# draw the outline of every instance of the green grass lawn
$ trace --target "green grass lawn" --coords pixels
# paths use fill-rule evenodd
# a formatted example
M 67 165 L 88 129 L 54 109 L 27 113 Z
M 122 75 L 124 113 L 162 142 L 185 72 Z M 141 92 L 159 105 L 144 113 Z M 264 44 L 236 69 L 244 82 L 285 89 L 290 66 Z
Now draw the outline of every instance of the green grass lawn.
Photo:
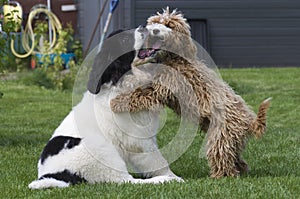
M 224 69 L 220 71 L 224 79 L 257 111 L 258 105 L 266 98 L 273 97 L 271 108 L 268 115 L 268 130 L 261 140 L 251 139 L 243 155 L 251 169 L 249 173 L 238 178 L 223 178 L 218 180 L 209 178 L 209 170 L 206 160 L 199 155 L 204 135 L 199 133 L 187 152 L 171 165 L 171 169 L 178 175 L 185 179 L 185 183 L 178 183 L 174 182 L 160 185 L 102 184 L 91 185 L 83 184 L 63 189 L 33 190 L 28 190 L 28 184 L 37 177 L 37 163 L 40 153 L 50 137 L 53 131 L 70 111 L 72 103 L 71 92 L 64 92 L 49 90 L 34 86 L 27 86 L 16 80 L 0 80 L 0 91 L 5 94 L 0 100 L 0 198 L 300 198 L 300 72 L 300 68 L 270 68 L 266 69 Z M 159 135 L 159 142 L 163 143 L 172 138 L 178 119 L 169 111 L 167 125 Z

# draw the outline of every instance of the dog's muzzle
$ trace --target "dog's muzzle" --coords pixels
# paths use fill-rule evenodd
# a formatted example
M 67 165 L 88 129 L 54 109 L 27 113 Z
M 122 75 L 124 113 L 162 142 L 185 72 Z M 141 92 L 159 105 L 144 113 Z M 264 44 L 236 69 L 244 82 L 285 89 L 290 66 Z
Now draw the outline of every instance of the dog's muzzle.
M 155 53 L 160 50 L 162 43 L 162 39 L 163 39 L 159 34 L 160 30 L 159 29 L 155 29 L 150 31 L 146 28 L 140 26 L 137 31 L 139 32 L 144 40 L 144 43 L 142 47 L 138 52 L 137 57 L 140 59 L 144 59 L 152 57 L 154 57 Z

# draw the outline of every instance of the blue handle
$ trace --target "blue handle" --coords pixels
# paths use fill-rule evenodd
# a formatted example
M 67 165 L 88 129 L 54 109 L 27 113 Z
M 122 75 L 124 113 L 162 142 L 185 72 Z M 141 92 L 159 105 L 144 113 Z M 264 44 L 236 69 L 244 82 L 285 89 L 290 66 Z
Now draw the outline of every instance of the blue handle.
M 112 0 L 110 3 L 110 13 L 113 13 L 116 8 L 118 4 L 119 0 Z

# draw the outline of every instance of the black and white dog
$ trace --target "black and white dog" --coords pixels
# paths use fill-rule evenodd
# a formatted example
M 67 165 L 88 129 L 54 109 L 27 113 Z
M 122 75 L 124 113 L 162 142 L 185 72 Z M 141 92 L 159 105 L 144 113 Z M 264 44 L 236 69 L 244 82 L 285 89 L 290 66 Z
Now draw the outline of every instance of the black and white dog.
M 110 38 L 106 40 L 100 53 L 96 56 L 89 80 L 88 84 L 88 88 L 79 104 L 75 106 L 58 127 L 45 147 L 38 162 L 38 179 L 29 184 L 29 188 L 34 189 L 39 189 L 53 187 L 64 187 L 82 182 L 95 183 L 103 182 L 156 183 L 166 182 L 172 180 L 182 181 L 181 178 L 176 176 L 169 168 L 168 164 L 159 151 L 156 141 L 156 133 L 158 132 L 159 122 L 158 112 L 152 112 L 144 111 L 134 114 L 124 113 L 116 114 L 111 111 L 110 106 L 110 99 L 114 98 L 117 94 L 131 89 L 145 79 L 147 79 L 147 75 L 139 72 L 130 73 L 131 69 L 131 63 L 135 55 L 133 50 L 134 41 L 134 37 L 139 35 L 138 29 L 134 31 L 115 32 Z M 129 174 L 128 167 L 132 168 L 136 172 L 142 174 L 144 179 L 137 179 Z

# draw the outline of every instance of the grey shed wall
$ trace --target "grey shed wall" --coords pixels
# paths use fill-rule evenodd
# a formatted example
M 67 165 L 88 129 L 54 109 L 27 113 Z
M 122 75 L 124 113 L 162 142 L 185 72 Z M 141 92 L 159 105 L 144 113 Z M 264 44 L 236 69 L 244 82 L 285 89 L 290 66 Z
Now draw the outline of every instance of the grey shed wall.
M 92 34 L 95 25 L 99 14 L 103 5 L 104 5 L 105 0 L 77 0 L 77 4 L 79 12 L 78 15 L 78 29 L 79 35 L 83 45 L 83 49 L 85 50 L 88 44 Z M 112 31 L 120 28 L 124 28 L 126 23 L 128 24 L 130 19 L 123 16 L 128 16 L 124 12 L 128 11 L 128 6 L 130 3 L 120 0 L 119 4 L 115 11 L 107 33 L 113 32 Z M 109 6 L 110 0 L 109 0 L 106 6 L 96 33 L 91 46 L 90 51 L 99 43 L 102 31 L 105 25 L 107 18 L 109 10 Z
M 171 9 L 178 8 L 190 22 L 194 39 L 201 43 L 209 52 L 217 65 L 227 67 L 231 66 L 235 67 L 258 66 L 300 66 L 300 0 L 240 0 L 236 1 L 224 0 L 189 0 L 185 1 L 173 0 L 120 0 L 121 3 L 114 20 L 115 23 L 113 28 L 132 28 L 145 23 L 146 19 L 168 5 Z M 90 1 L 100 2 L 95 0 L 81 1 L 86 3 Z

